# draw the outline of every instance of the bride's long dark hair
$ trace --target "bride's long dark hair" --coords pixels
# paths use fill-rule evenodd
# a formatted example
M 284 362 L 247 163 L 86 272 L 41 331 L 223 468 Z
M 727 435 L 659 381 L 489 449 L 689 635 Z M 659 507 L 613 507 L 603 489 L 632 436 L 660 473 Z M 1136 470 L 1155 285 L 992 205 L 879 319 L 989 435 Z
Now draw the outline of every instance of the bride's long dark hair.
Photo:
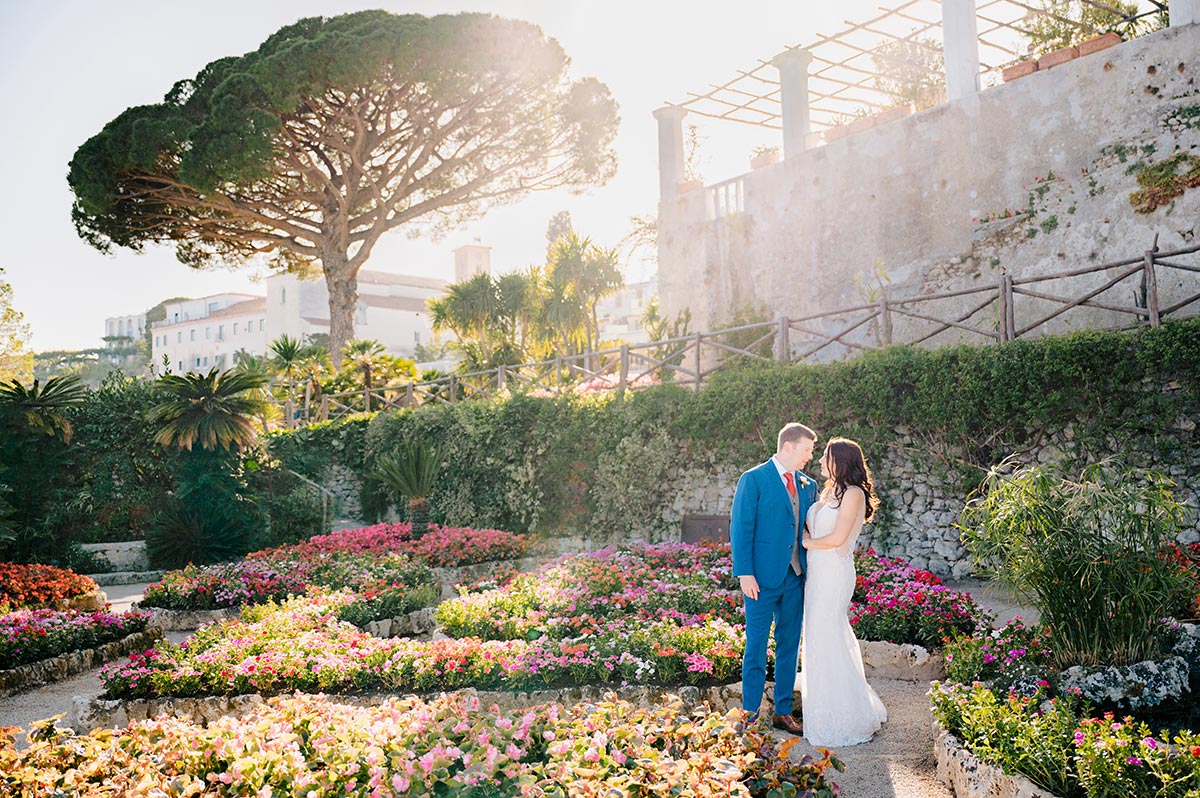
M 863 492 L 866 499 L 864 521 L 871 521 L 879 505 L 879 498 L 874 492 L 872 474 L 859 444 L 850 439 L 834 437 L 827 443 L 825 451 L 833 465 L 834 476 L 825 482 L 825 490 L 832 493 L 834 499 L 839 505 L 849 485 L 858 486 Z

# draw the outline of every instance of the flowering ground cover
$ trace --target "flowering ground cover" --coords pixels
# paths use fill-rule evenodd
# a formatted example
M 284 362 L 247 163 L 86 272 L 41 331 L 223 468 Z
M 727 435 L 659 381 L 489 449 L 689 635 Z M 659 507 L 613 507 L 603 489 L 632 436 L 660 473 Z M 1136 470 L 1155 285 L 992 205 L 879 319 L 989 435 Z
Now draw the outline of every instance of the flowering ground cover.
M 89 593 L 98 589 L 98 585 L 89 577 L 53 566 L 33 564 L 0 563 L 0 607 L 7 606 L 14 609 L 29 605 L 36 605 Z
M 304 542 L 250 554 L 247 558 L 273 560 L 310 557 L 318 553 L 351 552 L 380 554 L 396 552 L 407 554 L 430 567 L 452 567 L 492 561 L 519 558 L 527 550 L 528 542 L 525 536 L 499 530 L 447 527 L 431 524 L 427 533 L 418 539 L 411 538 L 411 523 L 381 523 L 366 527 L 336 531 L 328 535 L 316 536 Z
M 275 558 L 264 557 L 210 566 L 192 566 L 165 574 L 163 579 L 147 588 L 141 603 L 145 607 L 182 610 L 205 610 L 236 607 L 283 600 L 292 595 L 302 595 L 310 585 L 334 590 L 349 588 L 373 599 L 383 596 L 401 599 L 399 604 L 410 604 L 410 609 L 432 605 L 438 594 L 430 568 L 403 555 L 347 551 L 308 551 Z M 420 595 L 420 603 L 402 597 Z
M 405 602 L 396 600 L 399 591 L 411 592 L 415 587 L 434 583 L 430 567 L 453 566 L 520 557 L 526 550 L 525 537 L 501 531 L 433 526 L 426 536 L 413 541 L 410 524 L 378 524 L 370 527 L 337 531 L 301 543 L 252 553 L 243 561 L 207 566 L 191 566 L 165 574 L 161 581 L 147 588 L 142 606 L 181 610 L 205 610 L 229 608 L 280 600 L 303 593 L 310 585 L 336 589 L 351 587 L 394 609 Z M 382 607 L 375 617 L 390 617 Z M 425 605 L 432 604 L 437 592 Z
M 831 768 L 842 769 L 832 757 L 793 763 L 763 728 L 739 733 L 736 714 L 683 714 L 677 704 L 648 708 L 615 701 L 569 708 L 550 703 L 511 712 L 485 707 L 471 694 L 453 694 L 425 702 L 415 698 L 393 699 L 370 709 L 342 705 L 326 697 L 297 695 L 272 699 L 243 718 L 222 718 L 206 727 L 168 717 L 139 722 L 120 732 L 101 730 L 82 737 L 43 724 L 33 731 L 28 749 L 17 751 L 10 734 L 0 734 L 0 780 L 12 796 L 43 796 L 49 784 L 61 795 L 300 796 L 323 798 L 330 796 L 452 795 L 463 796 L 599 796 L 621 798 L 644 795 L 732 796 L 834 798 L 836 789 L 826 778 Z
M 533 574 L 516 575 L 502 587 L 465 593 L 439 605 L 435 615 L 446 639 L 427 641 L 401 639 L 377 640 L 353 627 L 363 594 L 310 591 L 309 596 L 244 610 L 239 620 L 205 628 L 183 646 L 161 643 L 154 652 L 105 671 L 105 688 L 113 697 L 198 695 L 321 689 L 331 691 L 382 689 L 419 692 L 474 687 L 485 689 L 523 689 L 623 683 L 667 686 L 724 684 L 738 680 L 744 643 L 742 598 L 732 577 L 728 544 L 643 544 L 564 557 Z M 932 575 L 915 576 L 901 563 L 866 555 L 871 583 L 882 586 L 867 591 L 866 606 L 912 582 L 935 595 L 948 594 Z M 930 602 L 908 601 L 884 608 L 880 617 L 900 616 L 878 628 L 948 630 L 944 618 L 932 614 Z M 981 615 L 968 598 L 957 597 L 953 608 L 973 621 Z
M 59 611 L 47 609 L 20 610 L 0 615 L 0 670 L 6 670 L 72 651 L 89 649 L 143 631 L 150 616 L 145 613 L 135 612 L 115 614 L 104 611 Z

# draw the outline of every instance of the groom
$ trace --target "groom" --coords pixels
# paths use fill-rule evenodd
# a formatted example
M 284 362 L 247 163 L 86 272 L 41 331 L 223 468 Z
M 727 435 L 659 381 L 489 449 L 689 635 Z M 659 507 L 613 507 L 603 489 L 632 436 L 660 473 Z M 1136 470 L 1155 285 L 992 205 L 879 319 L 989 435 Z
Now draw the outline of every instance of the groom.
M 735 491 L 730 530 L 734 576 L 738 576 L 744 597 L 746 622 L 746 642 L 742 672 L 743 708 L 756 719 L 764 691 L 768 640 L 773 621 L 775 628 L 775 677 L 773 726 L 799 736 L 802 728 L 792 715 L 794 689 L 802 622 L 806 552 L 800 542 L 807 509 L 816 501 L 816 482 L 799 471 L 811 460 L 816 437 L 812 429 L 797 423 L 788 423 L 778 432 L 777 451 L 768 461 L 742 474 Z

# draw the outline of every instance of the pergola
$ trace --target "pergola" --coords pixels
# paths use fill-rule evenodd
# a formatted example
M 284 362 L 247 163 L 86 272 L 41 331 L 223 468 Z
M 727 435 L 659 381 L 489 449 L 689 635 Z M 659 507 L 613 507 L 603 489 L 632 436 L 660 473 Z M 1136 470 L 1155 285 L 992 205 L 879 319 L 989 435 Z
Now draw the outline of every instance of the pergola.
M 897 99 L 880 85 L 881 74 L 876 61 L 885 50 L 899 44 L 944 60 L 945 100 L 954 102 L 979 91 L 984 81 L 996 79 L 1000 70 L 1024 56 L 1018 44 L 1035 15 L 1049 16 L 1061 24 L 1084 28 L 1065 15 L 1066 1 L 1042 6 L 1019 0 L 904 0 L 861 22 L 845 21 L 846 27 L 831 35 L 816 34 L 809 43 L 790 47 L 770 60 L 762 60 L 725 82 L 654 111 L 659 126 L 660 186 L 662 198 L 672 197 L 683 175 L 682 119 L 691 115 L 782 131 L 784 158 L 804 152 L 811 144 L 810 134 L 829 128 L 857 113 L 869 113 L 897 106 Z M 1169 9 L 1172 26 L 1200 22 L 1200 0 L 1151 0 L 1131 15 L 1101 0 L 1079 0 L 1085 4 L 1114 13 L 1128 22 Z

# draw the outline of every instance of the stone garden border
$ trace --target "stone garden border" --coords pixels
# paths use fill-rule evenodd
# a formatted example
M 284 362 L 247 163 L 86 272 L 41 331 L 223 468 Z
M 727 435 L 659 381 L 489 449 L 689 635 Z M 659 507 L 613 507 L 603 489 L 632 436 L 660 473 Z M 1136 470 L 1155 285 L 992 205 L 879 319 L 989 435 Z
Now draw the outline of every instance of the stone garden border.
M 256 693 L 232 696 L 120 700 L 89 699 L 79 696 L 75 697 L 71 709 L 61 725 L 81 734 L 100 728 L 124 728 L 130 723 L 164 715 L 194 722 L 205 726 L 224 716 L 241 717 L 268 699 Z M 566 705 L 603 701 L 608 694 L 643 707 L 661 703 L 669 696 L 677 696 L 687 709 L 706 701 L 714 711 L 724 712 L 741 705 L 741 689 L 739 684 L 699 687 L 691 686 L 674 687 L 620 686 L 606 685 L 573 687 L 556 690 L 510 691 L 484 691 L 471 688 L 452 692 L 474 694 L 484 707 L 499 706 L 502 711 L 526 708 L 540 703 L 557 702 Z M 414 694 L 375 692 L 355 695 L 327 694 L 331 699 L 340 703 L 365 707 L 378 705 L 391 698 Z
M 1054 794 L 1041 788 L 1022 775 L 1009 775 L 999 768 L 982 761 L 967 748 L 935 719 L 932 723 L 934 738 L 934 753 L 936 758 L 938 779 L 949 788 L 957 798 L 1059 798 Z
M 106 593 L 101 590 L 95 590 L 73 596 L 40 603 L 20 606 L 19 611 L 49 609 L 57 611 L 77 610 L 82 611 L 97 611 L 106 609 L 108 601 Z
M 863 640 L 859 642 L 865 673 L 869 678 L 893 679 L 905 681 L 927 682 L 946 678 L 945 661 L 943 655 L 931 653 L 921 646 L 913 644 L 898 644 L 890 642 Z
M 93 649 L 71 651 L 40 661 L 19 666 L 9 670 L 0 670 L 0 696 L 8 696 L 41 685 L 62 680 L 128 654 L 150 648 L 162 637 L 161 629 L 149 626 L 145 631 L 132 634 L 122 639 L 103 644 Z

